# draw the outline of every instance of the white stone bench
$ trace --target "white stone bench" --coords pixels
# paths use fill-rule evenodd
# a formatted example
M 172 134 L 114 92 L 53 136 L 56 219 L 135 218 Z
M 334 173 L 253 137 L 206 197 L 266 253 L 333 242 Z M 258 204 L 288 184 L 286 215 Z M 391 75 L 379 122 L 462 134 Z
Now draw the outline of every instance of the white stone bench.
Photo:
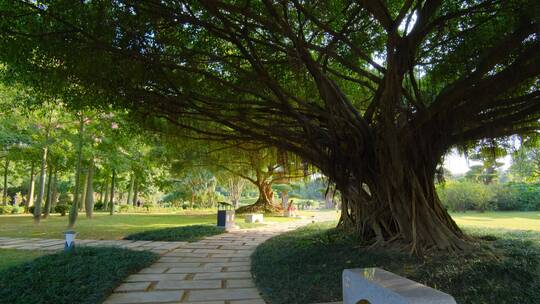
M 263 223 L 263 214 L 249 214 L 245 215 L 245 222 L 248 223 Z
M 343 286 L 343 304 L 457 304 L 452 296 L 442 292 L 384 270 L 379 268 L 359 268 L 357 269 L 345 269 L 342 274 Z

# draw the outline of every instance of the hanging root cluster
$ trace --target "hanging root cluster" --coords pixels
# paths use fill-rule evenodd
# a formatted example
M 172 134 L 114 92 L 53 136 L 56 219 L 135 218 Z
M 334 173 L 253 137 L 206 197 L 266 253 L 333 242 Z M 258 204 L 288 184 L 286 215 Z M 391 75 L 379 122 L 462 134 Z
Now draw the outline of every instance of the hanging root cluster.
M 342 191 L 342 213 L 339 223 L 339 227 L 355 232 L 359 236 L 362 243 L 368 247 L 389 247 L 408 248 L 411 254 L 420 254 L 428 251 L 439 250 L 456 252 L 471 249 L 470 239 L 459 228 L 444 208 L 436 195 L 435 188 L 429 177 L 420 184 L 418 176 L 411 174 L 405 179 L 407 184 L 396 184 L 395 180 L 381 179 L 366 191 L 366 184 L 362 187 L 348 187 Z

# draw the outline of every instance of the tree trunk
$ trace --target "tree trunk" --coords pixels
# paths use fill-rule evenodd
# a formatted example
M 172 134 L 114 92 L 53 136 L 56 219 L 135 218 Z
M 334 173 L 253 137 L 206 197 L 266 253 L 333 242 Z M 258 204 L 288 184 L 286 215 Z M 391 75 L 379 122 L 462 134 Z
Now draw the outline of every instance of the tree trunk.
M 88 219 L 92 219 L 93 215 L 94 203 L 94 190 L 93 186 L 94 166 L 94 161 L 93 157 L 90 161 L 88 169 L 87 178 L 86 192 L 85 199 L 85 206 L 86 216 Z
M 110 207 L 110 215 L 113 215 L 114 213 L 114 203 L 115 187 L 116 171 L 114 168 L 112 171 L 111 185 L 110 202 L 109 201 Z
M 132 196 L 134 188 L 134 175 L 132 172 L 130 179 L 130 183 L 128 191 L 127 200 L 126 204 L 128 205 L 132 204 Z
M 243 213 L 277 213 L 281 211 L 281 207 L 274 205 L 273 200 L 273 192 L 271 186 L 271 184 L 266 181 L 257 181 L 256 185 L 259 191 L 259 196 L 257 200 L 254 204 L 241 207 L 236 210 L 236 213 L 242 214 Z
M 8 187 L 8 179 L 9 165 L 10 161 L 8 157 L 8 155 L 6 155 L 5 165 L 4 172 L 4 177 L 3 196 L 2 201 L 4 206 L 7 205 Z
M 101 189 L 100 192 L 98 202 L 104 203 L 103 202 L 104 195 L 105 189 L 105 183 L 102 183 L 100 189 Z
M 48 218 L 49 214 L 50 214 L 52 197 L 51 196 L 51 191 L 53 176 L 53 166 L 50 164 L 49 166 L 46 193 L 46 197 L 43 216 L 44 219 Z
M 84 126 L 84 117 L 81 117 L 80 120 L 78 135 L 78 140 L 77 159 L 76 168 L 75 185 L 73 199 L 74 200 L 70 210 L 68 228 L 71 229 L 74 227 L 78 214 L 79 199 L 80 187 L 80 183 L 82 167 L 82 155 Z
M 57 204 L 58 198 L 58 170 L 56 167 L 54 173 L 52 188 L 51 201 L 51 210 L 54 210 L 54 208 Z
M 105 190 L 104 191 L 104 196 L 102 202 L 102 210 L 108 210 L 108 202 L 109 188 L 109 184 L 106 178 L 103 183 L 104 183 Z
M 281 199 L 282 209 L 284 209 L 284 210 L 288 208 L 288 203 L 289 199 L 288 192 L 286 191 L 282 191 L 281 194 Z
M 331 185 L 330 187 L 329 185 L 328 190 L 325 195 L 325 208 L 328 209 L 333 209 L 335 208 L 335 204 L 334 197 L 335 191 Z
M 406 245 L 414 253 L 418 253 L 424 250 L 434 249 L 447 250 L 457 250 L 467 248 L 468 244 L 464 241 L 466 237 L 454 222 L 440 202 L 435 189 L 434 180 L 435 168 L 438 162 L 438 158 L 428 158 L 426 153 L 419 153 L 415 144 L 405 146 L 389 148 L 391 144 L 385 148 L 379 147 L 375 148 L 378 153 L 372 153 L 363 158 L 361 162 L 368 163 L 371 167 L 351 172 L 346 172 L 349 176 L 343 175 L 333 178 L 342 196 L 342 210 L 340 225 L 346 228 L 354 229 L 366 243 L 371 243 L 375 245 L 387 245 L 391 243 Z
M 46 169 L 48 149 L 49 148 L 45 147 L 43 149 L 42 156 L 40 172 L 40 176 L 38 192 L 38 196 L 35 204 L 34 211 L 34 222 L 37 224 L 41 223 L 40 222 L 42 209 L 41 211 L 41 208 L 44 196 L 45 189 Z
M 35 164 L 33 161 L 31 164 L 30 179 L 30 181 L 28 195 L 27 199 L 25 203 L 25 208 L 24 212 L 27 213 L 29 212 L 29 207 L 33 205 L 34 194 L 35 186 Z
M 139 180 L 138 180 L 136 175 L 134 175 L 134 183 L 133 200 L 133 206 L 136 206 L 137 204 L 138 199 L 139 185 Z
M 243 179 L 237 176 L 229 178 L 229 185 L 230 199 L 233 206 L 236 210 L 239 206 L 239 202 L 246 182 L 244 179 Z
M 79 212 L 82 212 L 83 208 L 85 208 L 85 201 L 87 189 L 88 172 L 83 169 L 81 178 L 82 190 L 79 195 L 79 203 L 80 201 L 79 208 Z

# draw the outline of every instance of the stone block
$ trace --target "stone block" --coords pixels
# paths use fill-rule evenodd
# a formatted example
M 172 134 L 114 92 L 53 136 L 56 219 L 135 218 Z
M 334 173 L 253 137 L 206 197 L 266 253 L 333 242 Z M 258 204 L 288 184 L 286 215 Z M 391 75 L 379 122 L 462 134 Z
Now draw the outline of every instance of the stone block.
M 115 289 L 115 292 L 127 292 L 140 291 L 144 291 L 150 286 L 151 282 L 136 282 L 134 283 L 124 283 Z
M 260 299 L 259 291 L 255 288 L 239 288 L 237 289 L 225 289 L 203 290 L 196 290 L 190 291 L 188 298 L 189 301 L 222 300 L 233 300 L 256 299 Z
M 343 285 L 343 304 L 349 304 L 366 303 L 377 304 L 381 303 L 390 304 L 457 304 L 452 296 L 437 290 L 397 275 L 379 268 L 358 268 L 356 269 L 345 269 L 342 275 Z
M 170 274 L 164 273 L 166 274 L 134 274 L 129 276 L 126 280 L 128 282 L 137 282 L 152 281 L 173 280 L 181 280 L 185 279 L 186 275 L 187 274 Z
M 184 291 L 152 291 L 150 292 L 139 292 L 117 293 L 112 294 L 103 304 L 126 304 L 149 303 L 156 303 L 179 302 L 183 295 Z
M 245 215 L 245 222 L 248 223 L 263 223 L 264 219 L 264 218 L 263 214 L 249 214 Z
M 217 279 L 244 279 L 251 278 L 251 273 L 249 272 L 220 272 L 216 273 L 199 273 L 194 276 L 193 280 L 198 280 Z
M 226 283 L 226 287 L 229 288 L 240 288 L 255 287 L 253 280 L 249 279 L 233 279 L 231 280 L 227 280 Z
M 179 290 L 188 289 L 192 290 L 199 289 L 220 289 L 222 284 L 220 280 L 200 280 L 196 281 L 184 280 L 179 281 L 161 281 L 155 286 L 155 290 Z

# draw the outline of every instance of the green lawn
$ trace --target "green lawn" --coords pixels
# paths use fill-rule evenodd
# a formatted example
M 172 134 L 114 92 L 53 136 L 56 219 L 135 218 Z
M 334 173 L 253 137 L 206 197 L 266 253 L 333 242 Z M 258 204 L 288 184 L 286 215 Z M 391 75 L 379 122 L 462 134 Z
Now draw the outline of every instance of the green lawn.
M 216 216 L 211 214 L 205 215 L 154 214 L 116 214 L 112 216 L 104 213 L 96 213 L 94 219 L 90 220 L 85 218 L 84 214 L 80 214 L 76 224 L 77 238 L 82 239 L 121 239 L 127 235 L 145 231 L 189 225 L 212 224 L 216 223 Z M 67 216 L 63 217 L 54 215 L 48 219 L 43 221 L 38 225 L 34 224 L 31 216 L 0 216 L 0 236 L 19 237 L 54 238 L 63 238 L 63 233 L 66 229 L 68 220 Z
M 58 253 L 45 255 L 24 263 L 0 270 L 0 303 L 20 304 L 35 303 L 54 303 L 58 304 L 79 303 L 85 303 L 89 304 L 100 303 L 129 275 L 135 273 L 151 264 L 157 260 L 158 255 L 148 251 L 134 251 L 117 248 L 105 248 L 81 247 L 76 249 L 75 253 Z
M 537 212 L 486 212 L 482 213 L 478 212 L 456 213 L 451 214 L 455 221 L 461 226 L 468 227 L 495 228 L 526 230 L 540 231 L 540 212 L 536 211 Z
M 441 290 L 454 296 L 458 303 L 484 304 L 489 303 L 537 303 L 540 298 L 540 233 L 533 231 L 522 231 L 482 228 L 466 228 L 466 232 L 486 240 L 483 246 L 492 248 L 492 251 L 478 250 L 462 254 L 456 254 L 441 252 L 427 256 L 417 257 L 391 250 L 370 250 L 358 246 L 358 240 L 335 229 L 335 222 L 311 225 L 273 238 L 259 246 L 252 257 L 252 270 L 256 283 L 268 302 L 276 304 L 311 303 L 329 302 L 342 300 L 341 275 L 343 269 L 348 268 L 379 267 Z
M 0 249 L 0 271 L 1 271 L 10 267 L 18 265 L 32 260 L 45 254 L 44 252 L 40 251 L 23 250 L 7 249 Z
M 94 219 L 90 220 L 85 218 L 84 214 L 80 214 L 75 228 L 78 239 L 121 239 L 129 235 L 139 233 L 191 225 L 215 225 L 216 221 L 216 214 L 199 214 L 195 215 L 177 214 L 116 214 L 112 216 L 105 213 L 96 213 Z M 67 216 L 63 217 L 56 215 L 52 215 L 48 220 L 43 220 L 39 225 L 35 225 L 30 215 L 6 215 L 0 217 L 0 236 L 9 237 L 61 238 L 63 238 L 63 233 L 66 229 L 68 220 Z M 265 221 L 280 222 L 296 220 L 294 218 L 278 217 L 265 217 Z M 250 224 L 245 224 L 243 216 L 239 216 L 236 221 L 241 228 L 250 228 L 254 226 Z
M 219 228 L 213 225 L 190 225 L 188 226 L 184 226 L 145 231 L 132 234 L 125 237 L 125 239 L 132 240 L 162 241 L 180 241 L 195 242 L 204 238 L 204 237 L 221 234 L 225 232 L 224 228 Z

